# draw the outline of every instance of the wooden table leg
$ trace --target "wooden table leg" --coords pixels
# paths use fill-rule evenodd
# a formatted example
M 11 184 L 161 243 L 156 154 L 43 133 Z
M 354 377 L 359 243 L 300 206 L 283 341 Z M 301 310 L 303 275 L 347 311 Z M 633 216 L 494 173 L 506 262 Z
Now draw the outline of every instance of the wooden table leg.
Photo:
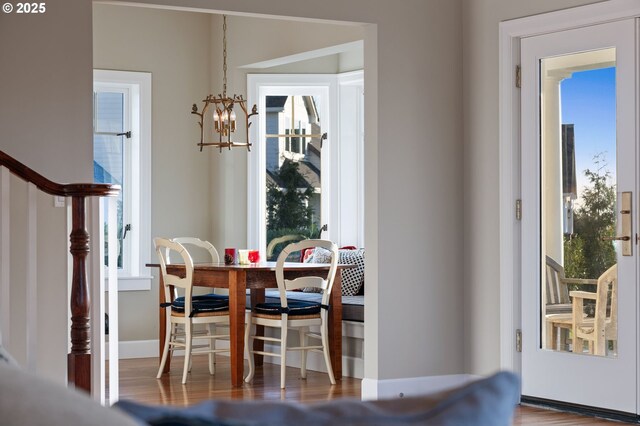
M 167 329 L 166 331 L 167 309 L 160 306 L 166 302 L 164 287 L 164 281 L 162 275 L 163 274 L 159 274 L 159 353 L 158 362 L 160 363 L 162 359 L 166 337 Z M 169 354 L 162 373 L 168 373 L 170 370 L 171 359 L 171 355 Z
M 251 306 L 253 307 L 260 303 L 264 303 L 265 299 L 265 289 L 251 289 Z M 264 351 L 264 341 L 259 339 L 254 339 L 253 350 L 258 351 Z M 254 361 L 256 366 L 263 366 L 264 355 L 254 354 Z M 264 336 L 264 326 L 258 325 L 257 324 L 255 333 L 259 336 Z
M 232 386 L 237 387 L 242 386 L 243 382 L 244 350 L 244 333 L 245 319 L 246 297 L 246 273 L 243 271 L 235 271 L 229 270 L 229 302 L 230 324 L 230 350 L 231 374 Z
M 341 287 L 341 272 L 337 271 L 331 294 L 331 300 L 330 304 L 328 328 L 330 353 L 332 367 L 336 381 L 341 380 L 342 376 L 342 310 Z

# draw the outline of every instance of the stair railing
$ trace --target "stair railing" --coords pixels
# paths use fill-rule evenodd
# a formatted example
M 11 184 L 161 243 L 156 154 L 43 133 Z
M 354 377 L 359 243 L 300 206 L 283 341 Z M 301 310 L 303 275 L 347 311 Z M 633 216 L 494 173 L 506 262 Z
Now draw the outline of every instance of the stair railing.
M 4 177 L 0 190 L 0 200 L 8 200 L 8 181 L 3 166 L 11 173 L 25 181 L 34 185 L 40 190 L 51 195 L 71 198 L 71 216 L 70 251 L 73 261 L 73 268 L 70 298 L 71 323 L 70 330 L 71 349 L 67 356 L 68 376 L 69 385 L 91 393 L 92 386 L 91 379 L 92 366 L 90 310 L 90 289 L 87 277 L 87 267 L 86 260 L 90 250 L 90 237 L 86 227 L 86 201 L 88 197 L 113 197 L 118 195 L 121 188 L 117 185 L 88 183 L 62 184 L 51 181 L 0 150 L 0 171 Z M 8 256 L 8 241 L 1 241 L 0 246 L 0 255 Z M 1 214 L 0 226 L 4 229 L 8 228 L 8 212 Z M 4 271 L 0 276 L 0 282 L 8 282 L 9 278 Z M 6 311 L 0 319 L 7 320 Z M 8 303 L 7 299 L 2 303 Z

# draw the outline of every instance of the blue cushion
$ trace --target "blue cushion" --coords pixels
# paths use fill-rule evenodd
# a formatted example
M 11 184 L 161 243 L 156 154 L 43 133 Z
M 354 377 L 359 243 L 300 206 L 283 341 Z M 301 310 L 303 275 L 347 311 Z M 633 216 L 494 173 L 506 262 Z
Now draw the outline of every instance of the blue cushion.
M 192 296 L 192 300 L 223 300 L 227 301 L 229 300 L 229 296 L 227 295 L 223 295 L 219 294 L 209 293 L 210 294 L 200 295 L 196 295 Z
M 287 300 L 288 308 L 288 316 L 305 315 L 312 315 L 320 313 L 321 305 L 318 303 L 302 301 Z M 253 310 L 256 313 L 270 315 L 277 315 L 284 313 L 280 302 L 274 302 L 272 303 L 263 303 L 257 304 Z
M 127 401 L 119 401 L 114 406 L 151 425 L 250 425 L 395 425 L 482 426 L 510 426 L 515 406 L 519 401 L 520 389 L 519 378 L 513 373 L 501 372 L 494 375 L 448 391 L 431 395 L 376 401 L 364 401 L 344 399 L 309 405 L 276 401 L 236 401 L 212 400 L 187 408 L 164 406 L 154 407 Z
M 200 296 L 196 296 L 192 297 L 192 311 L 190 316 L 194 316 L 196 314 L 206 312 L 212 312 L 228 310 L 229 305 L 228 298 L 225 299 L 216 297 L 208 297 L 211 296 L 220 296 L 218 295 L 204 295 Z M 185 309 L 185 301 L 184 297 L 178 297 L 171 304 L 172 311 L 178 313 L 184 313 Z

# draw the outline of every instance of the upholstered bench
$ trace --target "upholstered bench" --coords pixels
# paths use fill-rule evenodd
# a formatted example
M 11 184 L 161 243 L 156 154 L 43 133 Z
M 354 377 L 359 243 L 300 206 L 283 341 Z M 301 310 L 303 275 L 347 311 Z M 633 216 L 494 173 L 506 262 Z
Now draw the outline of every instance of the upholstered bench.
M 356 295 L 354 296 L 342 296 L 342 317 L 343 321 L 347 321 L 364 322 L 364 295 Z M 321 302 L 321 294 L 295 291 L 290 291 L 286 293 L 289 300 L 304 301 L 319 303 Z M 265 292 L 266 302 L 279 302 L 279 294 L 278 290 L 268 290 Z

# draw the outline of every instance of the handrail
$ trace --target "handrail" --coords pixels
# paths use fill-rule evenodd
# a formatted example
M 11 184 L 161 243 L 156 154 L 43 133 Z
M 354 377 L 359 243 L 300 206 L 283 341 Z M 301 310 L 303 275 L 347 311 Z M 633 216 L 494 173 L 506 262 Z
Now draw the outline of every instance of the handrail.
M 67 184 L 56 183 L 48 179 L 2 151 L 0 151 L 0 166 L 6 166 L 12 173 L 26 181 L 34 184 L 41 190 L 51 195 L 60 196 L 114 196 L 118 194 L 121 186 L 108 184 L 83 183 Z
M 70 299 L 71 325 L 70 329 L 71 351 L 68 355 L 68 382 L 78 388 L 91 393 L 91 370 L 90 311 L 90 293 L 87 277 L 86 258 L 89 252 L 89 235 L 86 229 L 85 220 L 86 197 L 92 197 L 117 196 L 120 191 L 120 185 L 86 183 L 62 184 L 53 182 L 0 150 L 0 166 L 5 166 L 12 173 L 24 180 L 31 183 L 44 192 L 52 195 L 72 197 L 72 230 L 70 236 L 70 252 L 73 258 L 73 272 Z

